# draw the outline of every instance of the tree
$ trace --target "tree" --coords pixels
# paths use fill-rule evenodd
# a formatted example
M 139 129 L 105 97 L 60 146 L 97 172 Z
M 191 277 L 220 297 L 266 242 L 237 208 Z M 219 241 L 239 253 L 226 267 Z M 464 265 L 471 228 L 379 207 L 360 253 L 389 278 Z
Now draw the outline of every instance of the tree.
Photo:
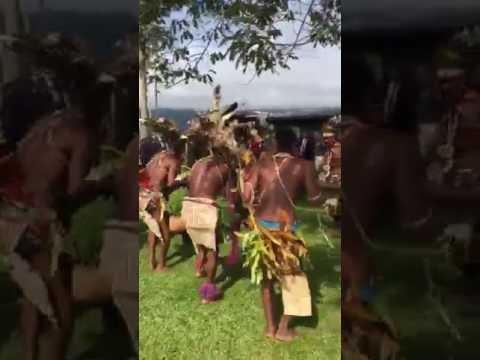
M 140 42 L 148 63 L 144 67 L 149 76 L 145 81 L 157 81 L 167 88 L 183 82 L 198 81 L 205 83 L 213 83 L 215 72 L 213 67 L 216 63 L 225 59 L 231 61 L 244 72 L 253 69 L 257 77 L 266 72 L 289 68 L 289 62 L 296 59 L 296 51 L 299 47 L 307 45 L 315 46 L 339 45 L 341 36 L 341 0 L 164 0 L 140 0 Z M 297 26 L 292 38 L 286 38 L 284 28 L 290 24 Z
M 165 86 L 170 86 L 179 82 L 196 80 L 207 83 L 213 80 L 214 70 L 210 68 L 202 69 L 202 63 L 206 60 L 212 65 L 224 59 L 235 62 L 236 67 L 243 70 L 254 69 L 257 76 L 268 71 L 274 72 L 280 68 L 288 69 L 289 60 L 296 59 L 295 51 L 298 47 L 310 44 L 314 46 L 340 44 L 340 0 L 275 0 L 191 1 L 165 1 L 141 0 L 140 5 L 140 34 L 151 57 L 151 79 L 155 79 Z M 295 24 L 297 28 L 293 39 L 285 39 L 284 29 L 287 24 Z

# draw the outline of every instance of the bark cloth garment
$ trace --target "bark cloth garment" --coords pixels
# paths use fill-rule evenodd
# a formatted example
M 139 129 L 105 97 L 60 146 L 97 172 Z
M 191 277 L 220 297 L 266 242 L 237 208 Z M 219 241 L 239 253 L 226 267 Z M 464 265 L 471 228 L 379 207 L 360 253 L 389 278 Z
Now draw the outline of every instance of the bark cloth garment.
M 166 200 L 162 193 L 154 190 L 150 183 L 150 179 L 146 170 L 142 169 L 139 174 L 139 186 L 140 190 L 139 195 L 139 217 L 147 226 L 152 233 L 162 241 L 163 239 L 158 222 L 162 220 L 166 209 Z M 159 219 L 155 219 L 151 213 L 156 210 L 160 211 L 160 215 Z
M 185 197 L 182 206 L 182 211 L 181 215 L 182 219 L 185 223 L 187 232 L 191 239 L 197 252 L 200 244 L 210 250 L 217 251 L 216 240 L 216 230 L 218 219 L 218 207 L 215 201 L 207 198 Z
M 138 259 L 139 248 L 138 235 L 139 225 L 137 221 L 130 222 L 115 220 L 109 220 L 104 227 L 103 241 L 103 245 L 100 257 L 100 271 L 104 272 L 112 281 L 112 294 L 115 305 L 117 306 L 127 326 L 134 345 L 138 348 L 138 326 L 139 286 L 138 282 L 139 276 L 139 257 Z
M 49 297 L 47 286 L 41 274 L 31 268 L 29 262 L 32 256 L 45 251 L 50 252 L 51 258 L 49 276 L 53 277 L 56 273 L 58 266 L 58 259 L 64 248 L 61 225 L 57 218 L 57 214 L 51 209 L 36 208 L 33 204 L 31 195 L 24 189 L 25 179 L 20 169 L 20 165 L 13 155 L 0 158 L 0 255 L 6 256 L 12 278 L 22 291 L 24 296 L 42 312 L 54 326 L 58 325 L 57 318 Z
M 294 275 L 283 275 L 280 281 L 284 311 L 285 316 L 286 315 L 301 317 L 307 317 L 312 315 L 312 303 L 310 290 L 308 280 L 305 274 L 301 271 Z M 269 230 L 278 231 L 283 227 L 279 222 L 260 220 L 259 224 Z M 298 230 L 298 223 L 295 223 L 293 227 L 293 231 Z

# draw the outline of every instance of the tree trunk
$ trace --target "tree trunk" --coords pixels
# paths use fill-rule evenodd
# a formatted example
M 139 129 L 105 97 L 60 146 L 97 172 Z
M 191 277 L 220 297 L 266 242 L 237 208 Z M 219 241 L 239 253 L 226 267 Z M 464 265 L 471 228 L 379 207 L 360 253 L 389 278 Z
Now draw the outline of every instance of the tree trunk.
M 140 41 L 139 46 L 139 97 L 140 119 L 149 119 L 148 103 L 147 80 L 147 59 L 145 47 Z M 140 123 L 139 126 L 140 135 L 140 139 L 142 139 L 149 135 L 148 129 Z

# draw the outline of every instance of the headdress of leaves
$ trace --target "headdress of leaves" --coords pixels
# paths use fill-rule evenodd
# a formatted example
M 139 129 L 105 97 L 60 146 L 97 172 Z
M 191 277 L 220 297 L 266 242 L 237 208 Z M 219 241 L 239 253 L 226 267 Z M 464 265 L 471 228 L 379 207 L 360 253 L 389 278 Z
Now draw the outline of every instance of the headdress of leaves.
M 181 134 L 173 122 L 167 119 L 166 119 L 161 122 L 152 120 L 153 119 L 149 119 L 145 121 L 145 126 L 149 127 L 154 133 L 159 134 L 166 143 L 171 147 L 175 145 L 178 141 L 182 141 Z

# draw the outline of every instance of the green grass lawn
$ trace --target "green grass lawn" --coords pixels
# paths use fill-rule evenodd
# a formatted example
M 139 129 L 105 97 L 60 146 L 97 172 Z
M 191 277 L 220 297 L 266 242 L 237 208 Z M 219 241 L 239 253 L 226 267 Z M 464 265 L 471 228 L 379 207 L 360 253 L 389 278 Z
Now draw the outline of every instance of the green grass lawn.
M 127 359 L 129 348 L 129 338 L 122 328 L 105 328 L 102 318 L 102 314 L 100 308 L 89 308 L 77 313 L 74 332 L 70 346 L 68 356 L 68 360 L 122 360 Z M 0 261 L 0 318 L 0 360 L 21 360 L 21 342 L 17 325 L 18 315 L 18 307 L 17 302 L 19 295 L 9 278 L 5 268 L 5 263 Z M 111 213 L 111 203 L 104 201 L 98 201 L 83 209 L 76 215 L 70 237 L 77 243 L 77 247 L 80 257 L 85 261 L 93 258 L 101 245 L 102 233 L 102 227 L 106 217 Z
M 140 256 L 140 359 L 150 360 L 173 359 L 282 359 L 328 360 L 340 359 L 340 329 L 341 325 L 340 304 L 340 268 L 339 232 L 332 227 L 326 230 L 332 240 L 333 248 L 329 247 L 319 232 L 318 222 L 314 214 L 305 212 L 298 214 L 303 223 L 302 232 L 307 241 L 314 267 L 308 274 L 314 302 L 314 317 L 296 320 L 295 324 L 302 337 L 289 344 L 275 342 L 267 339 L 262 335 L 265 326 L 259 288 L 251 284 L 246 271 L 238 270 L 230 272 L 221 285 L 225 290 L 224 299 L 217 303 L 201 306 L 197 291 L 202 281 L 194 277 L 193 262 L 193 248 L 183 245 L 178 237 L 173 240 L 168 263 L 170 271 L 164 274 L 155 274 L 149 271 L 146 247 L 142 249 Z M 222 244 L 220 253 L 222 257 L 227 254 L 230 244 Z M 223 268 L 219 267 L 218 275 L 222 278 Z
M 389 252 L 376 252 L 375 257 L 378 272 L 383 278 L 378 285 L 378 297 L 377 301 L 381 313 L 388 315 L 393 321 L 399 331 L 401 347 L 406 359 L 410 360 L 439 359 L 472 360 L 480 358 L 478 354 L 478 338 L 480 331 L 480 309 L 479 305 L 480 291 L 476 291 L 476 297 L 466 297 L 461 294 L 467 289 L 479 289 L 479 282 L 467 282 L 458 270 L 453 266 L 442 256 L 434 256 L 430 257 L 420 256 L 402 255 Z M 427 277 L 424 264 L 426 258 L 431 264 L 431 277 L 435 285 L 436 295 L 440 300 L 441 310 L 434 306 L 429 296 Z M 397 246 L 401 240 L 392 236 L 386 236 L 391 246 Z M 448 325 L 440 314 L 443 310 L 452 325 Z M 418 245 L 409 244 L 404 240 L 402 246 L 413 248 Z M 462 339 L 458 340 L 453 329 L 457 329 Z

